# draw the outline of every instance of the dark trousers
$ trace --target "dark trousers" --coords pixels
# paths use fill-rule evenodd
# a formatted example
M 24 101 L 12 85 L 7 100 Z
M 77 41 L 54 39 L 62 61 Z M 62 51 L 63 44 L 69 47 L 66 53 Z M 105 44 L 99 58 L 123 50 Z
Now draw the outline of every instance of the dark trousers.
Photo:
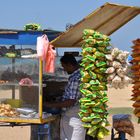
M 96 138 L 94 138 L 88 135 L 87 134 L 85 140 L 99 140 Z

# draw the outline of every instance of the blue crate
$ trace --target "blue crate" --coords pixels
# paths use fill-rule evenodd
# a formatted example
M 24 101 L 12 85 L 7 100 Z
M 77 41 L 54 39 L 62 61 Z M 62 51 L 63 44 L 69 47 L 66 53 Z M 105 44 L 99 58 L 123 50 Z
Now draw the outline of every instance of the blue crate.
M 38 140 L 45 140 L 47 136 L 47 140 L 51 140 L 50 129 L 50 124 L 41 124 L 39 125 L 38 126 L 38 130 L 37 134 L 38 136 Z

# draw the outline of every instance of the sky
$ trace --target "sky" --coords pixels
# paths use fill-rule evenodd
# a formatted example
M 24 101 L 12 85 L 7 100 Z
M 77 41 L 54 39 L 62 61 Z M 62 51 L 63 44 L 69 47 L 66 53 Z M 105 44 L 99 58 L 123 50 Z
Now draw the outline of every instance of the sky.
M 103 5 L 107 2 L 126 5 L 131 6 L 139 6 L 140 8 L 140 0 L 107 0 L 109 1 L 103 0 L 0 0 L 0 29 L 17 29 L 21 30 L 24 29 L 24 25 L 30 23 L 37 23 L 41 25 L 42 29 L 52 29 L 60 31 L 65 31 L 66 24 L 68 23 L 75 24 L 91 13 L 98 8 Z M 117 31 L 110 36 L 112 41 L 111 41 L 114 47 L 118 47 L 120 49 L 128 51 L 131 51 L 132 41 L 138 38 L 140 38 L 140 15 L 138 16 L 137 16 L 132 20 Z

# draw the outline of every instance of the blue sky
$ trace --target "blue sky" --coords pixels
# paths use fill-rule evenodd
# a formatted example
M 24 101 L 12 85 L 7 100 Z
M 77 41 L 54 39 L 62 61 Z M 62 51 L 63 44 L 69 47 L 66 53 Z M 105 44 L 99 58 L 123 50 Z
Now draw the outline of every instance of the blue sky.
M 39 23 L 43 29 L 51 28 L 56 30 L 65 31 L 65 27 L 67 23 L 71 23 L 74 24 L 78 22 L 84 18 L 86 16 L 102 5 L 107 2 L 121 4 L 132 6 L 139 6 L 140 8 L 140 0 L 107 0 L 109 1 L 103 0 L 0 0 L 0 28 L 3 29 L 23 29 L 24 25 L 28 23 Z M 132 40 L 137 39 L 135 38 L 140 38 L 140 15 L 139 15 L 117 31 L 113 34 L 111 35 L 112 43 L 114 46 L 120 48 L 120 49 L 129 51 L 131 50 L 130 46 L 132 45 Z

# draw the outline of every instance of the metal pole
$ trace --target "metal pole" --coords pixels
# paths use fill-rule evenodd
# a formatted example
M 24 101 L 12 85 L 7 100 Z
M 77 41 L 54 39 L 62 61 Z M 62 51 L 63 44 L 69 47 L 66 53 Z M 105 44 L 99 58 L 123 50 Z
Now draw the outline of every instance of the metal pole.
M 12 73 L 16 72 L 15 71 L 15 58 L 12 58 Z M 13 84 L 12 89 L 12 99 L 15 99 L 15 86 Z
M 42 108 L 43 102 L 43 100 L 42 93 L 43 95 L 42 91 L 43 93 L 42 88 L 42 80 L 43 66 L 43 62 L 41 58 L 39 60 L 39 117 L 42 121 L 42 114 L 43 106 Z

